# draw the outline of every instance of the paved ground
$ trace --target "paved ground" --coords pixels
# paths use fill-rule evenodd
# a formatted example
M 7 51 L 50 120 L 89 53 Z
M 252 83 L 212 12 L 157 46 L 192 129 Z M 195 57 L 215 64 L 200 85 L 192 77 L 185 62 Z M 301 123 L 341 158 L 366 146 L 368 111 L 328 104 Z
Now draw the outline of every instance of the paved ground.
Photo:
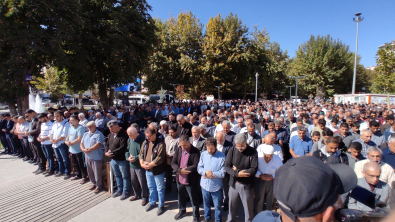
M 110 221 L 114 222 L 121 221 L 132 221 L 157 222 L 175 221 L 174 217 L 178 211 L 177 201 L 176 186 L 173 182 L 173 192 L 165 196 L 165 203 L 166 211 L 163 215 L 159 216 L 156 215 L 156 209 L 149 212 L 145 212 L 145 208 L 141 205 L 141 201 L 130 202 L 129 200 L 120 201 L 119 198 L 109 198 L 93 206 L 89 209 L 83 212 L 75 212 L 75 217 L 69 220 L 74 222 L 99 221 Z M 0 180 L 2 184 L 16 184 L 28 177 L 33 178 L 32 173 L 37 167 L 27 163 L 16 157 L 7 155 L 0 155 Z M 192 221 L 192 209 L 188 202 L 187 216 L 178 221 Z M 39 199 L 48 195 L 46 192 L 37 192 L 34 199 Z M 240 221 L 244 221 L 241 203 L 239 207 L 238 213 Z M 203 208 L 201 204 L 200 208 L 201 218 L 199 219 L 203 220 Z M 4 221 L 4 219 L 0 213 L 0 221 Z M 76 184 L 70 184 L 70 186 L 80 186 Z M 226 218 L 227 213 L 224 213 L 224 221 Z M 41 205 L 42 209 L 46 207 L 45 205 Z M 37 175 L 37 177 L 43 177 L 43 175 Z M 212 218 L 214 217 L 214 213 L 212 210 Z M 42 221 L 38 217 L 38 221 Z

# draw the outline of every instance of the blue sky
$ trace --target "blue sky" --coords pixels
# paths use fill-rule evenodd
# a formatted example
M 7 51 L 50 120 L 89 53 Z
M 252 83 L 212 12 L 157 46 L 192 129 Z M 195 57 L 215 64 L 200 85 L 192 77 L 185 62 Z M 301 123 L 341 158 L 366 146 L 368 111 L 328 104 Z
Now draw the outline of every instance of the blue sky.
M 272 41 L 278 42 L 283 50 L 287 49 L 290 56 L 293 57 L 299 45 L 308 40 L 311 35 L 325 35 L 330 34 L 334 39 L 338 39 L 350 46 L 350 50 L 354 52 L 356 45 L 356 23 L 352 20 L 356 12 L 361 12 L 364 19 L 360 24 L 358 53 L 361 57 L 361 62 L 365 67 L 375 65 L 375 56 L 379 46 L 394 39 L 395 39 L 395 0 L 359 0 L 355 1 L 343 0 L 331 0 L 327 1 L 319 0 L 259 0 L 209 0 L 146 0 L 153 8 L 151 15 L 163 19 L 169 18 L 171 14 L 174 18 L 182 11 L 190 11 L 198 17 L 203 24 L 206 24 L 210 17 L 214 17 L 219 13 L 224 16 L 231 12 L 238 15 L 247 26 L 258 25 L 261 30 L 265 27 Z

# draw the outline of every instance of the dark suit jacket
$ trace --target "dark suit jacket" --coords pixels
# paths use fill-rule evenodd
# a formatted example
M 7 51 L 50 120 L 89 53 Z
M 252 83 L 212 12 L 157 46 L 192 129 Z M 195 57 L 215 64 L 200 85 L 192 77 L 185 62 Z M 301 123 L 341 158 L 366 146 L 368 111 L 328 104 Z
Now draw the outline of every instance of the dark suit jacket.
M 201 152 L 204 150 L 206 150 L 206 140 L 204 139 L 205 138 L 199 137 L 197 144 L 195 147 Z M 191 144 L 193 145 L 193 137 L 190 137 L 189 139 Z
M 0 136 L 5 136 L 5 133 L 1 130 L 6 129 L 6 126 L 7 122 L 4 118 L 3 120 L 0 120 Z
M 41 124 L 37 118 L 38 117 L 34 117 L 32 120 L 32 124 L 31 131 L 29 131 L 31 135 L 32 136 L 33 136 L 35 144 L 36 143 L 40 143 L 37 140 L 37 138 L 41 132 Z
M 192 127 L 193 126 L 189 123 L 185 121 L 186 122 L 182 125 L 179 125 L 178 128 L 178 134 L 179 136 L 183 135 L 187 135 L 189 137 L 193 136 L 192 135 L 191 131 Z
M 156 115 L 155 116 L 154 122 L 155 121 L 159 123 L 161 120 L 161 110 L 160 108 L 156 114 L 156 110 L 155 111 Z
M 5 128 L 6 132 L 5 133 L 9 135 L 11 135 L 10 131 L 13 129 L 14 123 L 11 119 L 10 120 L 6 122 L 6 127 Z
M 129 125 L 128 121 L 130 121 L 130 114 L 128 110 L 127 112 L 123 113 L 121 119 L 121 124 L 120 124 L 123 129 L 125 130 L 127 129 Z
M 106 153 L 109 149 L 114 155 L 113 157 L 110 157 L 115 160 L 126 160 L 125 157 L 125 153 L 127 149 L 127 146 L 128 136 L 125 129 L 121 129 L 118 133 L 114 139 L 114 134 L 112 133 L 109 134 L 108 139 L 105 145 L 105 149 Z
M 234 140 L 233 142 L 234 136 L 237 134 L 235 132 L 231 131 L 226 135 L 225 136 L 225 140 L 231 142 L 233 144 L 234 144 Z
M 188 181 L 189 185 L 191 185 L 200 186 L 199 181 L 200 176 L 197 171 L 197 167 L 199 162 L 200 156 L 200 151 L 192 145 L 191 146 L 189 154 L 189 158 L 188 158 L 186 170 L 191 171 L 191 172 L 188 176 Z M 171 166 L 176 173 L 179 173 L 181 172 L 180 166 L 183 149 L 180 146 L 176 148 L 172 161 Z M 176 182 L 179 183 L 179 178 L 178 174 L 176 174 Z

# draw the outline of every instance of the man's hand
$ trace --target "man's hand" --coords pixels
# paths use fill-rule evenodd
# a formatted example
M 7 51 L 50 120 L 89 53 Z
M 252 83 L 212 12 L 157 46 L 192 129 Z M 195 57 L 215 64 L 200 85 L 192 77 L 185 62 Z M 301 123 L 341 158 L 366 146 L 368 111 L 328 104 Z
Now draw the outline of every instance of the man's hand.
M 42 142 L 41 138 L 39 136 L 37 139 L 38 142 Z
M 67 146 L 71 146 L 71 143 L 68 141 L 65 142 L 65 143 Z
M 111 158 L 112 157 L 115 155 L 110 151 L 109 151 L 105 153 L 106 156 Z
M 238 177 L 250 177 L 251 174 L 250 173 L 246 173 L 245 170 L 243 170 L 238 173 Z
M 186 175 L 191 173 L 192 172 L 185 169 L 187 168 L 182 168 L 180 172 L 181 174 L 185 174 Z
M 135 162 L 136 160 L 131 154 L 128 159 L 129 162 Z
M 4 129 L 1 131 L 6 132 L 6 130 Z
M 237 169 L 234 165 L 232 168 L 235 172 Z
M 208 170 L 205 172 L 205 176 L 210 179 L 214 178 L 214 176 L 212 172 L 213 171 Z
M 272 175 L 266 174 L 261 174 L 259 177 L 260 179 L 266 181 L 270 181 L 274 179 Z

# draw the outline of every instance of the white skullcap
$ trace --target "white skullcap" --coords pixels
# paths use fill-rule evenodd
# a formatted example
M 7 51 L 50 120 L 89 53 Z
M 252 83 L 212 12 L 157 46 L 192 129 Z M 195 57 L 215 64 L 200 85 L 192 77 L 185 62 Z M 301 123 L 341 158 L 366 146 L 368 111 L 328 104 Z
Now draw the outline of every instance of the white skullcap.
M 274 153 L 274 147 L 272 145 L 262 144 L 257 147 L 258 155 L 258 157 L 264 157 L 264 154 L 273 155 Z

